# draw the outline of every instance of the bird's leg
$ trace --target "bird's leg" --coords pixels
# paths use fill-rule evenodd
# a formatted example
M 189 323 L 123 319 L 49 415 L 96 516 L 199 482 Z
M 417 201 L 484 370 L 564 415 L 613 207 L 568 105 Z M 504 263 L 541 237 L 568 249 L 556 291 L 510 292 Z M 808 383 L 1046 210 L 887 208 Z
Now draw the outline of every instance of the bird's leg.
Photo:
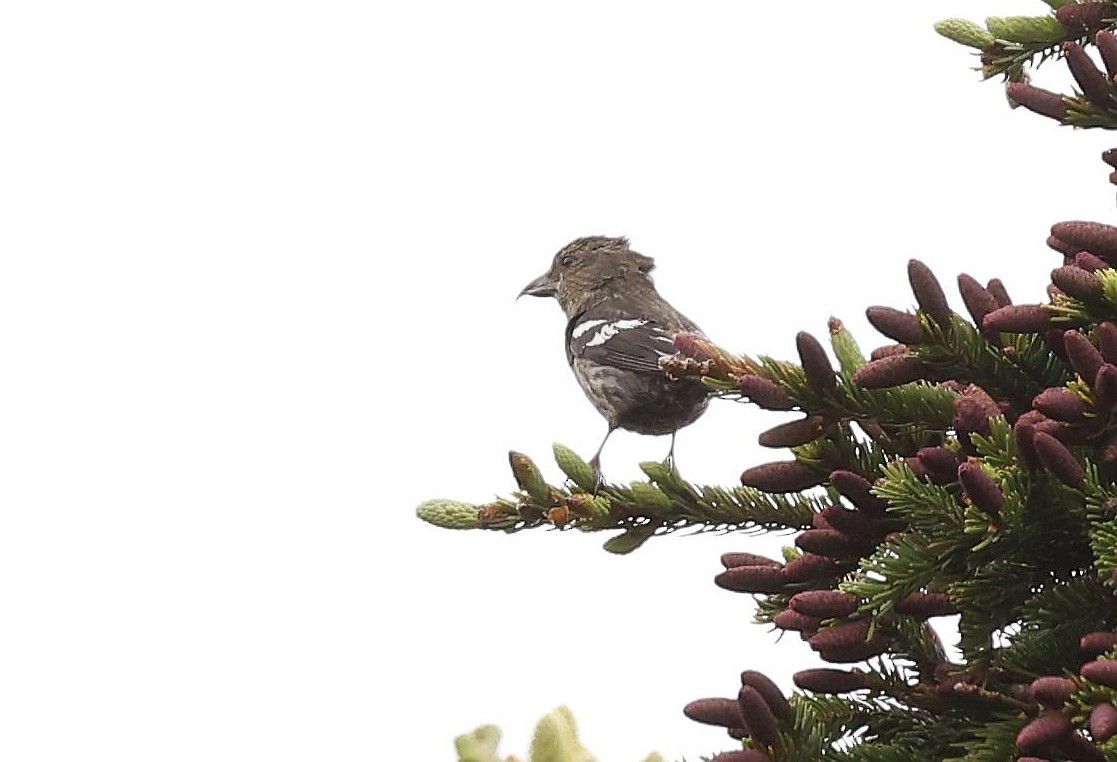
M 595 480 L 595 494 L 600 487 L 603 486 L 604 482 L 600 466 L 600 457 L 606 443 L 616 427 L 611 425 L 597 450 L 588 463 L 593 469 Z
M 672 430 L 671 437 L 671 441 L 668 453 L 663 462 L 671 471 L 677 471 L 674 458 L 674 451 L 676 432 Z

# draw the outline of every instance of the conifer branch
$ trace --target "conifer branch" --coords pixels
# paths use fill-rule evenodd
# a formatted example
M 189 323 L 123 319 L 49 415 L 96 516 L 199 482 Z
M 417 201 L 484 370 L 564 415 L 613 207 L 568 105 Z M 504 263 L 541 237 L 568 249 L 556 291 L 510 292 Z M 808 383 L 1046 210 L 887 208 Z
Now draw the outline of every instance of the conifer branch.
M 437 526 L 515 531 L 537 527 L 619 531 L 605 549 L 628 553 L 653 536 L 680 531 L 795 531 L 794 543 L 776 560 L 745 551 L 723 554 L 714 584 L 755 599 L 758 622 L 801 636 L 828 666 L 796 673 L 797 692 L 787 699 L 760 672 L 745 670 L 737 698 L 700 699 L 686 706 L 687 717 L 722 727 L 748 747 L 716 758 L 724 762 L 812 760 L 968 760 L 1117 758 L 1117 651 L 1117 236 L 1117 225 L 1069 220 L 1053 225 L 1046 244 L 1062 259 L 1052 271 L 1047 304 L 1013 304 L 1000 281 L 957 277 L 968 319 L 953 312 L 932 269 L 913 259 L 906 270 L 918 308 L 911 312 L 877 304 L 865 311 L 871 324 L 892 342 L 865 355 L 839 320 L 829 321 L 829 351 L 809 332 L 795 335 L 796 361 L 737 355 L 692 332 L 675 336 L 676 354 L 660 362 L 669 378 L 701 377 L 713 396 L 800 415 L 761 434 L 762 446 L 787 450 L 784 457 L 745 468 L 736 487 L 692 485 L 664 464 L 643 464 L 646 481 L 599 485 L 591 467 L 566 447 L 554 446 L 566 482 L 551 485 L 528 456 L 510 456 L 517 491 L 484 505 L 432 500 L 419 507 L 419 516 Z M 938 25 L 941 34 L 980 51 L 984 76 L 1006 76 L 1013 100 L 1068 125 L 1117 127 L 1117 3 L 1049 1 L 1051 15 L 988 19 L 984 26 L 953 20 Z M 1052 57 L 1066 61 L 1078 87 L 1072 96 L 1043 91 L 1024 81 L 1025 70 Z M 947 616 L 958 617 L 957 654 L 949 655 L 930 623 Z M 1117 169 L 1117 148 L 1102 158 Z
M 520 489 L 510 497 L 479 505 L 447 500 L 429 500 L 417 508 L 418 518 L 440 527 L 454 529 L 485 529 L 513 532 L 539 527 L 575 528 L 587 531 L 624 530 L 606 546 L 612 552 L 630 552 L 652 536 L 695 527 L 708 531 L 769 531 L 806 528 L 824 504 L 821 496 L 773 493 L 750 487 L 692 486 L 666 465 L 653 462 L 640 465 L 649 479 L 625 485 L 605 484 L 596 489 L 591 467 L 571 450 L 557 443 L 554 447 L 555 459 L 569 480 L 558 487 L 545 482 L 536 464 L 524 454 L 509 454 Z

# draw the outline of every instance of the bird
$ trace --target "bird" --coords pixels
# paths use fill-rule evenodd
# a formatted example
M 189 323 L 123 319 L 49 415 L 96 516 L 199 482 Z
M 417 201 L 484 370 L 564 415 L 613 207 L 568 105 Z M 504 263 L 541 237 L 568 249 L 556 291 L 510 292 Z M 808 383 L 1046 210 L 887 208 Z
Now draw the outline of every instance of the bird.
M 674 336 L 681 332 L 702 333 L 697 325 L 662 298 L 653 283 L 654 259 L 632 250 L 625 237 L 588 236 L 575 239 L 557 252 L 548 271 L 525 286 L 518 296 L 554 297 L 568 318 L 565 333 L 567 361 L 587 398 L 608 423 L 607 433 L 589 463 L 601 485 L 601 454 L 612 433 L 619 428 L 645 435 L 671 435 L 671 445 L 664 463 L 673 469 L 676 431 L 696 421 L 707 409 L 708 393 L 698 378 L 670 379 L 659 366 L 659 358 L 673 354 Z

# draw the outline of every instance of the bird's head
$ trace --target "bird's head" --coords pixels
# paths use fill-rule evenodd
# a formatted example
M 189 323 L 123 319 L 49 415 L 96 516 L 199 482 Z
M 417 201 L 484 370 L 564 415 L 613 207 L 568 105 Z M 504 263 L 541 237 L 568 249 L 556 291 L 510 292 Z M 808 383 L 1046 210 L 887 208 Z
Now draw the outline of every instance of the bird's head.
M 520 296 L 527 295 L 545 297 L 555 297 L 568 315 L 577 312 L 589 303 L 642 289 L 654 289 L 650 273 L 654 267 L 654 260 L 630 249 L 627 239 L 620 237 L 591 236 L 576 239 L 561 249 L 555 256 L 549 270 L 531 282 L 520 292 Z

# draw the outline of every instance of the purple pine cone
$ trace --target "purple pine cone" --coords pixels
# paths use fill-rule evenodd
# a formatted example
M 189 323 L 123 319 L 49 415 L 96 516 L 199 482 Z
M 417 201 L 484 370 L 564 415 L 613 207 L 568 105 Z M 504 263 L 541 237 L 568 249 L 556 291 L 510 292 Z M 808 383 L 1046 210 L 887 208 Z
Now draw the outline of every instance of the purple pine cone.
M 738 693 L 738 703 L 739 711 L 749 731 L 751 737 L 771 747 L 779 745 L 779 733 L 777 720 L 768 704 L 758 690 L 750 686 L 743 686 Z
M 796 447 L 817 439 L 825 429 L 825 419 L 820 416 L 811 416 L 806 418 L 788 422 L 774 427 L 761 433 L 758 439 L 760 445 L 772 448 Z
M 870 627 L 869 620 L 858 620 L 850 622 L 837 623 L 823 629 L 810 639 L 811 648 L 817 651 L 829 648 L 862 643 L 866 642 Z
M 1096 413 L 1103 414 L 1110 412 L 1117 404 L 1117 366 L 1109 363 L 1105 363 L 1099 367 L 1093 383 L 1095 401 L 1094 405 Z
M 910 259 L 908 265 L 908 278 L 914 294 L 921 310 L 930 316 L 941 329 L 945 330 L 949 328 L 952 312 L 948 304 L 943 289 L 931 270 L 923 263 L 915 259 Z
M 727 569 L 745 566 L 762 566 L 779 567 L 783 564 L 776 560 L 760 555 L 747 552 L 729 552 L 723 554 L 720 558 L 722 565 Z
M 1093 332 L 1099 350 L 1106 362 L 1117 364 L 1117 325 L 1107 320 L 1096 325 Z
M 1112 84 L 1078 43 L 1067 42 L 1062 45 L 1068 67 L 1086 98 L 1092 103 L 1102 108 L 1109 108 L 1112 104 Z
M 1055 676 L 1044 676 L 1033 681 L 1029 686 L 1028 695 L 1047 709 L 1057 709 L 1062 707 L 1077 689 L 1077 683 L 1073 680 L 1068 678 Z
M 1095 301 L 1102 298 L 1103 285 L 1100 279 L 1089 271 L 1073 265 L 1069 265 L 1054 269 L 1051 273 L 1052 283 L 1061 291 L 1070 296 L 1083 301 Z
M 822 393 L 832 389 L 836 385 L 835 372 L 825 351 L 820 343 L 814 336 L 807 332 L 801 330 L 796 336 L 796 346 L 806 378 L 810 386 L 816 391 Z
M 1117 688 L 1117 660 L 1102 659 L 1086 663 L 1080 669 L 1079 674 L 1093 682 L 1112 688 Z
M 853 556 L 865 544 L 855 542 L 853 539 L 836 529 L 816 529 L 806 530 L 796 537 L 795 545 L 804 551 L 837 559 Z
M 786 609 L 776 614 L 773 618 L 773 622 L 778 628 L 789 631 L 797 631 L 803 633 L 812 634 L 818 631 L 822 621 L 822 618 L 806 616 L 790 609 Z
M 1017 747 L 1025 753 L 1038 754 L 1050 752 L 1067 740 L 1074 732 L 1074 727 L 1069 717 L 1061 711 L 1041 716 L 1028 724 L 1021 730 L 1016 739 Z
M 1035 451 L 1042 465 L 1063 483 L 1076 488 L 1081 487 L 1085 480 L 1085 470 L 1075 457 L 1064 444 L 1049 434 L 1042 432 L 1036 432 L 1032 440 Z
M 1002 306 L 988 289 L 982 286 L 978 281 L 967 274 L 958 275 L 959 290 L 964 303 L 976 326 L 980 327 L 985 316 Z
M 1074 329 L 1063 332 L 1063 343 L 1069 361 L 1072 367 L 1085 382 L 1092 385 L 1101 366 L 1105 361 L 1101 354 L 1086 336 L 1079 331 Z
M 832 558 L 811 553 L 805 553 L 798 558 L 787 563 L 783 570 L 786 580 L 793 583 L 806 582 L 814 580 L 833 578 L 838 572 L 838 567 Z
M 1055 12 L 1055 17 L 1058 22 L 1069 30 L 1080 35 L 1091 35 L 1103 28 L 1117 17 L 1117 11 L 1112 3 L 1104 2 L 1090 2 L 1080 5 L 1073 3 L 1058 8 Z
M 740 676 L 742 685 L 754 688 L 762 697 L 777 719 L 788 719 L 791 715 L 791 708 L 787 699 L 777 685 L 764 673 L 754 670 L 744 670 Z
M 888 640 L 878 633 L 868 640 L 869 622 L 861 621 L 838 624 L 822 629 L 808 640 L 809 645 L 825 660 L 837 663 L 849 663 L 863 660 L 884 652 L 888 646 Z
M 1075 256 L 1080 249 L 1076 246 L 1068 242 L 1062 240 L 1052 235 L 1046 239 L 1046 243 L 1050 248 L 1064 255 L 1066 261 Z
M 878 389 L 899 386 L 925 378 L 928 370 L 915 355 L 896 355 L 871 361 L 864 365 L 855 372 L 852 380 L 858 385 L 867 389 Z
M 1098 743 L 1104 743 L 1117 733 L 1117 709 L 1111 703 L 1103 702 L 1094 706 L 1090 712 L 1088 724 L 1091 736 Z
M 1038 333 L 1051 329 L 1051 314 L 1043 305 L 1009 305 L 1000 308 L 986 315 L 981 327 L 988 330 L 1011 333 Z
M 1054 224 L 1051 228 L 1052 235 L 1076 247 L 1076 251 L 1085 250 L 1111 263 L 1117 261 L 1117 227 L 1097 222 L 1083 221 L 1066 221 Z
M 1010 306 L 1013 303 L 1002 281 L 997 278 L 993 278 L 987 283 L 986 288 L 994 297 L 997 301 L 1000 307 Z
M 964 461 L 966 457 L 946 447 L 928 447 L 917 450 L 916 457 L 925 468 L 932 483 L 943 485 L 957 481 L 958 467 Z
M 904 344 L 892 344 L 876 348 L 871 351 L 869 356 L 871 360 L 876 360 L 893 356 L 909 354 L 909 348 Z
M 955 411 L 954 422 L 956 429 L 968 433 L 976 433 L 987 437 L 991 432 L 991 419 L 1002 415 L 999 405 L 984 389 L 975 385 L 969 385 L 961 396 L 955 399 L 954 406 Z
M 1117 38 L 1110 31 L 1099 31 L 1095 37 L 1095 44 L 1101 56 L 1106 69 L 1106 72 L 1109 77 L 1117 76 Z M 1105 158 L 1105 154 L 1103 154 L 1103 159 L 1112 166 L 1117 166 Z
M 1023 415 L 1013 427 L 1013 436 L 1019 458 L 1026 468 L 1032 471 L 1037 470 L 1041 466 L 1033 444 L 1036 428 L 1034 424 L 1023 420 Z
M 1107 631 L 1096 631 L 1084 635 L 1080 640 L 1080 648 L 1088 653 L 1097 654 L 1103 653 L 1117 647 L 1117 632 Z
M 740 713 L 738 704 L 734 699 L 724 698 L 705 698 L 692 701 L 685 706 L 683 711 L 685 716 L 690 720 L 704 724 L 725 727 L 746 727 Z
M 926 335 L 922 325 L 917 315 L 885 306 L 871 306 L 866 309 L 866 315 L 868 322 L 882 334 L 902 344 L 919 344 L 926 342 Z
M 975 507 L 992 516 L 998 515 L 1004 507 L 1004 494 L 993 478 L 977 462 L 969 461 L 960 465 L 958 471 L 959 479 L 966 495 Z
M 888 507 L 887 502 L 871 493 L 872 485 L 866 478 L 852 471 L 839 469 L 829 473 L 828 481 L 838 492 L 870 517 L 884 517 Z
M 831 526 L 849 537 L 862 542 L 876 542 L 883 534 L 879 521 L 860 510 L 849 510 L 838 505 L 830 505 L 823 510 L 822 515 Z
M 1048 417 L 1055 420 L 1074 423 L 1079 422 L 1084 418 L 1089 409 L 1088 405 L 1081 397 L 1064 387 L 1051 387 L 1038 394 L 1033 400 L 1033 407 Z
M 738 381 L 738 388 L 744 396 L 748 398 L 760 407 L 769 410 L 789 410 L 795 407 L 784 388 L 769 379 L 755 375 L 742 375 Z
M 848 693 L 869 687 L 869 682 L 866 675 L 862 673 L 832 668 L 818 668 L 799 671 L 793 675 L 794 684 L 801 689 L 817 693 L 832 694 Z
M 838 618 L 843 618 L 852 614 L 858 609 L 859 599 L 852 595 L 834 590 L 813 590 L 798 593 L 789 600 L 789 604 L 792 609 L 802 614 L 823 619 Z
M 758 465 L 745 470 L 740 478 L 743 485 L 774 493 L 781 493 L 801 491 L 823 483 L 823 477 L 812 468 L 798 461 L 780 461 Z
M 784 574 L 784 567 L 760 566 L 742 566 L 729 569 L 715 576 L 714 581 L 717 586 L 730 591 L 757 594 L 767 594 L 779 592 L 788 581 Z
M 1065 120 L 1067 113 L 1067 106 L 1062 96 L 1056 93 L 1021 82 L 1011 82 L 1006 87 L 1006 94 L 1011 100 L 1033 112 L 1061 122 Z
M 952 615 L 958 613 L 958 608 L 948 594 L 935 592 L 931 593 L 915 592 L 906 596 L 896 603 L 896 611 L 901 614 L 908 615 L 920 620 L 924 620 L 935 617 Z
M 1074 262 L 1075 266 L 1092 273 L 1100 270 L 1107 269 L 1111 266 L 1106 261 L 1086 251 L 1081 251 L 1074 254 Z

